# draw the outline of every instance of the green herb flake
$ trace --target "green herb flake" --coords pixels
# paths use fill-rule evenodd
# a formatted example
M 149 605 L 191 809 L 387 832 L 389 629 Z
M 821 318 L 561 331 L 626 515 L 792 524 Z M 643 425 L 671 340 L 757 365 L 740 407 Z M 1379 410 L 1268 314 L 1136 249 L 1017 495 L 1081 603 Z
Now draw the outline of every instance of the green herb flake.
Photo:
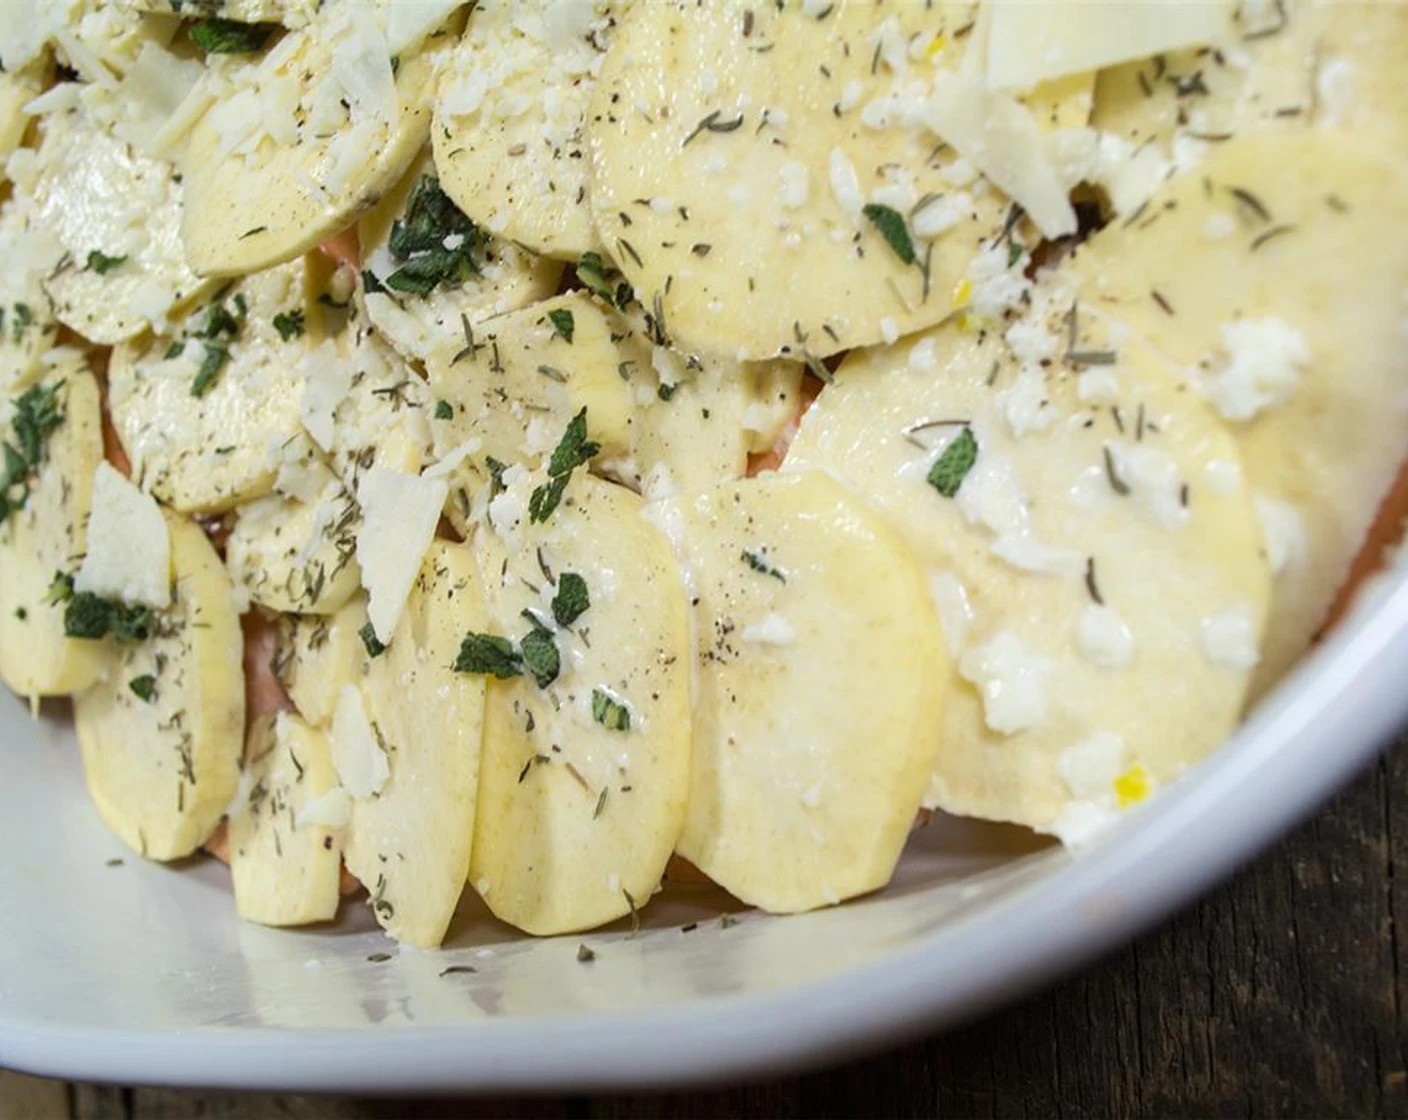
M 905 265 L 913 265 L 916 260 L 916 253 L 903 216 L 891 207 L 876 203 L 870 203 L 863 207 L 863 215 L 869 219 L 894 252 Z
M 547 311 L 547 316 L 553 327 L 555 334 L 563 338 L 566 343 L 571 344 L 573 340 L 575 325 L 573 313 L 565 308 L 558 308 Z
M 192 25 L 189 32 L 191 40 L 206 53 L 217 54 L 245 54 L 259 51 L 269 36 L 271 29 L 267 26 L 213 18 L 200 21 Z
M 548 465 L 549 481 L 533 490 L 530 496 L 529 506 L 530 522 L 535 523 L 545 522 L 560 503 L 573 470 L 589 462 L 600 450 L 600 445 L 588 439 L 586 412 L 585 406 L 570 421 L 552 455 Z
M 557 590 L 551 604 L 552 616 L 559 626 L 566 627 L 575 622 L 590 606 L 590 600 L 586 582 L 579 573 L 564 571 L 558 581 Z
M 675 394 L 678 388 L 678 384 L 671 384 L 661 383 L 657 389 L 657 396 L 663 402 L 669 402 Z
M 186 343 L 182 340 L 174 340 L 168 347 L 163 356 L 163 360 L 167 361 L 171 361 L 180 357 L 184 351 Z
M 589 292 L 611 305 L 615 305 L 615 293 L 606 278 L 602 259 L 599 254 L 593 251 L 587 251 L 582 254 L 576 267 L 577 277 Z
M 458 285 L 480 274 L 488 240 L 487 235 L 464 214 L 441 188 L 438 179 L 432 175 L 421 175 L 412 189 L 403 217 L 394 221 L 388 241 L 390 253 L 402 265 L 373 288 L 376 277 L 364 272 L 366 291 L 388 289 L 410 295 L 426 296 L 442 285 Z
M 491 675 L 499 679 L 507 679 L 522 675 L 523 665 L 521 658 L 508 639 L 494 635 L 471 632 L 464 638 L 458 655 L 452 667 L 454 671 L 474 674 Z
M 154 619 L 152 611 L 144 606 L 128 606 L 99 596 L 90 592 L 73 592 L 70 580 L 65 601 L 64 628 L 66 637 L 96 641 L 111 635 L 121 643 L 134 643 L 144 641 L 151 635 Z
M 145 674 L 134 678 L 129 683 L 129 688 L 131 692 L 143 701 L 150 703 L 156 698 L 156 681 L 154 676 L 150 674 Z
M 44 465 L 49 438 L 63 423 L 64 415 L 60 395 L 64 382 L 60 381 L 51 385 L 34 385 L 15 400 L 11 426 L 15 442 L 0 441 L 0 525 L 11 515 L 23 509 L 27 503 L 32 479 Z
M 594 688 L 592 695 L 592 712 L 594 720 L 610 730 L 621 731 L 629 731 L 631 724 L 631 716 L 629 708 L 601 688 Z
M 976 461 L 979 449 L 977 441 L 970 428 L 965 427 L 948 445 L 937 459 L 927 475 L 927 481 L 944 497 L 953 499 Z
M 358 632 L 360 638 L 369 658 L 374 659 L 384 653 L 387 646 L 377 638 L 372 622 L 367 622 Z
M 438 420 L 453 420 L 454 412 L 453 406 L 447 401 L 442 399 L 437 401 L 434 411 L 434 418 Z
M 104 275 L 120 266 L 128 260 L 128 255 L 110 256 L 95 248 L 88 253 L 86 264 L 86 268 L 100 276 Z
M 222 343 L 207 340 L 202 362 L 190 389 L 190 396 L 198 398 L 203 397 L 213 388 L 229 357 L 228 347 Z
M 542 627 L 536 626 L 520 642 L 522 660 L 534 677 L 536 682 L 540 688 L 545 688 L 558 678 L 561 667 L 560 655 L 551 633 Z
M 306 328 L 304 311 L 299 308 L 289 312 L 280 312 L 274 316 L 272 323 L 282 342 L 288 342 L 303 335 Z
M 752 570 L 776 579 L 784 584 L 787 582 L 785 574 L 778 568 L 767 560 L 763 554 L 745 550 L 741 554 L 741 558 Z

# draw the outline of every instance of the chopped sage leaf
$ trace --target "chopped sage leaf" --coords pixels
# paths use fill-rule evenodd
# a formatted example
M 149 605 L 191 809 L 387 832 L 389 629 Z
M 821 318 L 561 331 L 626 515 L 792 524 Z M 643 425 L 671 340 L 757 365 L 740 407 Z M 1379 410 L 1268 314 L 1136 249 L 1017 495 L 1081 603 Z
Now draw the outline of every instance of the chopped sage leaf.
M 960 433 L 951 441 L 937 459 L 926 477 L 928 482 L 945 498 L 954 498 L 976 461 L 979 450 L 977 441 L 970 428 L 964 427 Z
M 890 207 L 875 202 L 863 206 L 863 213 L 875 226 L 890 247 L 904 264 L 911 265 L 916 261 L 915 249 L 903 217 L 899 212 Z
M 155 677 L 149 673 L 133 678 L 129 683 L 129 688 L 131 692 L 144 701 L 149 703 L 154 700 L 156 693 L 156 686 Z
M 573 341 L 575 326 L 573 313 L 569 309 L 557 308 L 547 312 L 547 317 L 551 322 L 555 333 L 570 345 Z
M 95 249 L 88 253 L 86 266 L 88 270 L 102 276 L 117 268 L 127 261 L 127 255 L 109 256 L 99 250 Z
M 592 710 L 593 718 L 609 730 L 628 731 L 631 725 L 631 715 L 628 707 L 601 688 L 594 688 L 592 695 Z
M 371 622 L 367 622 L 358 632 L 363 645 L 369 658 L 374 659 L 384 653 L 387 647 L 385 643 L 381 642 L 376 635 L 375 630 Z
M 591 606 L 586 582 L 579 573 L 564 571 L 559 578 L 556 593 L 551 604 L 552 616 L 559 626 L 568 627 L 575 621 Z
M 453 669 L 458 672 L 491 675 L 499 679 L 507 679 L 522 675 L 523 669 L 521 658 L 509 640 L 500 636 L 471 632 L 464 638 Z

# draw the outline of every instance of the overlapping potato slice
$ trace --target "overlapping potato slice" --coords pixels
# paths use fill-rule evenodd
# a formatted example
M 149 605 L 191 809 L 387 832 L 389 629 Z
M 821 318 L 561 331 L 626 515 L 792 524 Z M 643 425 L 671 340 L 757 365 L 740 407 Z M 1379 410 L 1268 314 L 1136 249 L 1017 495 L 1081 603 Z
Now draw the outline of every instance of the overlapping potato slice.
M 1009 205 L 1000 192 L 976 177 L 973 163 L 945 151 L 929 122 L 935 75 L 951 80 L 964 48 L 958 32 L 972 23 L 973 4 L 879 6 L 840 2 L 815 12 L 794 6 L 662 2 L 637 5 L 623 23 L 601 70 L 589 110 L 592 159 L 589 195 L 601 240 L 657 321 L 656 330 L 685 348 L 760 360 L 782 354 L 824 356 L 938 322 L 951 311 L 953 292 L 982 238 L 1001 226 Z M 1037 92 L 1041 110 L 1028 114 L 1009 100 L 1002 107 L 1039 160 L 1042 123 L 1070 120 Z M 1064 87 L 1085 112 L 1089 104 L 1089 81 L 1078 78 Z M 981 128 L 981 112 L 966 123 Z
M 550 296 L 558 288 L 562 264 L 536 255 L 511 242 L 494 237 L 471 222 L 444 193 L 426 151 L 397 186 L 358 223 L 366 281 L 363 297 L 369 320 L 405 358 L 423 361 L 434 350 L 448 348 L 453 352 L 465 344 L 465 322 L 475 327 L 486 318 L 514 311 Z
M 40 58 L 13 72 L 0 73 L 0 163 L 6 160 L 22 143 L 33 119 L 23 111 L 25 107 L 48 87 L 53 75 L 52 61 L 47 58 Z
M 348 818 L 348 797 L 338 788 L 327 737 L 295 715 L 283 712 L 258 719 L 248 735 L 242 770 L 242 795 L 231 807 L 228 828 L 229 859 L 237 912 L 242 919 L 266 925 L 291 926 L 332 919 L 337 913 L 342 852 L 342 834 Z
M 149 638 L 106 647 L 103 680 L 74 698 L 74 716 L 89 792 L 103 820 L 119 838 L 146 857 L 165 861 L 190 854 L 211 834 L 238 789 L 245 715 L 241 635 L 231 582 L 219 557 L 199 526 L 167 513 L 173 575 L 172 607 L 155 615 Z
M 368 623 L 365 601 L 362 597 L 355 597 L 330 616 L 287 616 L 280 621 L 278 645 L 273 664 L 274 672 L 301 716 L 312 725 L 325 729 L 331 726 L 341 686 L 353 680 L 366 650 L 360 632 Z
M 0 397 L 0 443 L 25 455 L 25 432 L 39 437 L 40 459 L 37 469 L 0 494 L 0 502 L 10 506 L 0 522 L 0 678 L 12 689 L 23 696 L 50 696 L 76 692 L 91 685 L 103 667 L 102 649 L 93 643 L 65 637 L 62 612 L 54 610 L 46 600 L 56 572 L 71 572 L 84 550 L 94 473 L 103 455 L 99 394 L 95 378 L 82 363 L 73 363 L 52 371 L 23 394 Z M 23 492 L 23 506 L 14 508 Z
M 950 670 L 924 572 L 895 531 L 827 476 L 817 471 L 788 475 L 770 474 L 679 497 L 652 507 L 651 516 L 668 529 L 688 576 L 695 613 L 697 695 L 688 812 L 677 850 L 717 883 L 744 901 L 778 913 L 808 910 L 876 889 L 888 882 L 932 773 Z
M 1109 335 L 1086 315 L 1068 336 L 1068 301 L 1057 287 L 1006 334 L 941 327 L 907 343 L 851 355 L 805 417 L 783 470 L 826 470 L 886 516 L 928 569 L 959 678 L 945 706 L 941 747 L 927 803 L 961 814 L 1016 821 L 1075 843 L 1222 742 L 1241 712 L 1267 607 L 1270 579 L 1248 488 L 1239 481 L 1237 445 L 1204 402 L 1149 349 Z
M 1150 204 L 1158 219 L 1099 232 L 1075 257 L 1083 301 L 1132 327 L 1196 377 L 1231 424 L 1251 488 L 1267 525 L 1267 546 L 1277 573 L 1272 613 L 1254 691 L 1263 692 L 1304 652 L 1321 623 L 1408 448 L 1408 371 L 1403 358 L 1404 289 L 1408 284 L 1408 247 L 1383 233 L 1408 220 L 1401 165 L 1387 151 L 1381 134 L 1302 133 L 1238 138 L 1219 147 L 1195 174 L 1169 184 Z
M 507 489 L 490 504 L 487 523 L 474 541 L 485 580 L 488 626 L 461 650 L 461 667 L 490 675 L 471 881 L 495 915 L 529 933 L 552 934 L 598 926 L 642 908 L 657 888 L 683 823 L 689 776 L 690 669 L 687 603 L 667 538 L 641 516 L 641 500 L 629 490 L 578 471 L 564 487 L 560 505 L 544 520 L 532 521 L 530 489 L 551 485 L 545 473 L 508 478 Z
M 439 946 L 464 887 L 476 825 L 476 796 L 485 712 L 484 680 L 453 671 L 462 635 L 485 625 L 479 573 L 470 546 L 436 541 L 427 554 L 393 638 L 380 653 L 365 649 L 351 681 L 341 686 L 332 725 L 334 755 L 342 784 L 353 798 L 344 854 L 349 870 L 367 887 L 376 919 L 397 940 L 423 947 Z
M 114 425 L 141 487 L 181 512 L 217 512 L 270 492 L 282 464 L 282 448 L 300 434 L 299 411 L 303 385 L 298 366 L 308 353 L 302 325 L 308 306 L 302 261 L 243 278 L 188 314 L 176 331 L 116 347 L 109 366 L 109 401 Z
M 91 341 L 109 345 L 129 340 L 199 298 L 211 288 L 188 266 L 179 233 L 183 184 L 173 165 L 136 154 L 129 146 L 102 128 L 81 105 L 45 114 L 33 186 L 34 222 L 43 225 L 64 248 L 64 260 L 44 281 L 58 320 Z
M 436 163 L 445 189 L 473 220 L 504 237 L 551 256 L 573 259 L 599 245 L 587 200 L 587 111 L 596 74 L 618 21 L 631 6 L 630 0 L 598 0 L 569 5 L 540 0 L 492 0 L 478 5 L 441 78 L 432 133 Z
M 454 22 L 400 53 L 392 49 L 389 20 L 397 6 L 389 0 L 354 0 L 325 6 L 307 27 L 289 34 L 236 79 L 236 88 L 208 113 L 190 135 L 182 232 L 190 261 L 201 274 L 243 274 L 289 260 L 344 229 L 398 180 L 427 139 L 438 52 L 453 39 Z

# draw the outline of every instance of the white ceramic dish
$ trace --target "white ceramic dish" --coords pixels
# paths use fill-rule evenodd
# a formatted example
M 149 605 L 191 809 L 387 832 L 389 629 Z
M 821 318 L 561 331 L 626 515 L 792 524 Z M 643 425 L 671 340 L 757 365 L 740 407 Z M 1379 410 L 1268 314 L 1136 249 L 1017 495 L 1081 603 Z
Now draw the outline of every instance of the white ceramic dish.
M 1378 749 L 1408 713 L 1408 578 L 1399 572 L 1376 583 L 1358 610 L 1255 715 L 1227 747 L 1104 839 L 1073 858 L 1017 829 L 940 820 L 917 836 L 894 883 L 878 897 L 786 920 L 748 913 L 721 924 L 721 895 L 680 890 L 652 904 L 643 928 L 540 941 L 524 940 L 468 905 L 457 918 L 445 952 L 397 951 L 358 905 L 337 926 L 310 932 L 275 932 L 237 922 L 225 870 L 209 861 L 175 869 L 144 864 L 108 835 L 86 801 L 69 725 L 59 716 L 32 724 L 18 701 L 0 699 L 0 814 L 5 839 L 0 876 L 0 1066 L 77 1079 L 315 1091 L 406 1092 L 646 1086 L 760 1073 L 841 1056 L 972 1014 L 1094 955 L 1193 897 L 1321 803 Z M 583 942 L 597 953 L 590 963 L 577 960 Z

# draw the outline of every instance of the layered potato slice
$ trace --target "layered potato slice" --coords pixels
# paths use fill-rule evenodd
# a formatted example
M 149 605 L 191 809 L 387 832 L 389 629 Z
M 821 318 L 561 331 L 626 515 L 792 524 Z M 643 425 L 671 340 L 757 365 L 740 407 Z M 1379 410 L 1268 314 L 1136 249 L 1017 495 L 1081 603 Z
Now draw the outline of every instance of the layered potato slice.
M 43 282 L 58 320 L 91 341 L 113 345 L 133 338 L 149 327 L 162 328 L 169 314 L 177 313 L 210 290 L 211 285 L 196 274 L 188 263 L 180 237 L 181 206 L 186 184 L 171 164 L 141 155 L 102 127 L 80 103 L 45 114 L 33 181 L 34 222 L 46 228 L 63 247 L 65 257 Z
M 15 693 L 31 697 L 60 695 L 79 691 L 94 683 L 103 667 L 102 649 L 92 642 L 66 638 L 63 617 L 47 601 L 56 572 L 70 572 L 84 552 L 94 473 L 103 456 L 99 391 L 94 377 L 84 364 L 76 362 L 51 371 L 22 394 L 0 397 L 0 442 L 28 458 L 25 443 L 36 438 L 40 462 L 0 495 L 7 512 L 0 520 L 0 671 L 0 676 Z
M 261 717 L 250 730 L 243 759 L 241 793 L 230 809 L 228 841 L 229 859 L 237 912 L 245 920 L 273 926 L 300 925 L 334 918 L 338 909 L 343 833 L 350 812 L 347 794 L 338 787 L 327 736 L 291 713 L 282 712 Z
M 595 927 L 641 909 L 657 888 L 684 821 L 690 769 L 690 655 L 688 609 L 678 569 L 665 536 L 642 517 L 642 501 L 631 491 L 578 470 L 565 484 L 559 505 L 544 519 L 534 520 L 532 490 L 552 485 L 545 471 L 508 480 L 474 542 L 484 579 L 489 620 L 481 633 L 466 636 L 458 665 L 488 678 L 486 720 L 470 881 L 496 916 L 529 933 L 547 935 Z
M 802 6 L 664 2 L 637 4 L 623 23 L 602 66 L 590 105 L 591 168 L 589 194 L 599 237 L 656 321 L 656 331 L 685 349 L 761 360 L 781 355 L 821 357 L 935 324 L 952 311 L 954 292 L 982 238 L 1001 228 L 1010 204 L 977 170 L 1007 171 L 997 181 L 1030 187 L 1051 203 L 1051 214 L 1033 215 L 1053 233 L 1074 231 L 1074 217 L 1039 143 L 1044 126 L 1084 122 L 1089 103 L 1089 78 L 1070 79 L 1053 99 L 1045 89 L 1032 92 L 1033 110 L 981 88 L 981 76 L 959 70 L 975 9 L 968 2 L 920 5 L 841 2 L 814 11 Z M 984 168 L 944 146 L 944 138 L 990 156 Z M 1062 112 L 1065 97 L 1079 110 Z
M 353 598 L 332 615 L 288 615 L 280 619 L 276 654 L 272 663 L 275 675 L 288 694 L 299 714 L 311 725 L 325 729 L 331 726 L 341 686 L 356 678 L 366 649 L 360 633 L 368 623 L 365 599 L 359 596 Z
M 447 195 L 426 150 L 398 185 L 361 219 L 358 228 L 364 266 L 363 300 L 369 320 L 406 359 L 424 361 L 433 351 L 448 348 L 452 354 L 466 343 L 466 329 L 478 326 L 483 320 L 522 308 L 554 294 L 561 276 L 562 264 L 535 254 L 513 242 L 492 236 L 470 220 Z
M 470 218 L 501 236 L 550 256 L 572 259 L 599 246 L 587 198 L 587 116 L 590 93 L 617 24 L 631 5 L 630 0 L 588 0 L 568 5 L 545 0 L 491 0 L 478 5 L 441 78 L 432 133 L 436 163 L 444 188 Z
M 1381 133 L 1316 132 L 1241 137 L 1220 146 L 1194 175 L 1174 181 L 1150 201 L 1157 220 L 1104 229 L 1079 251 L 1074 263 L 1083 305 L 1107 314 L 1141 334 L 1191 376 L 1230 425 L 1267 534 L 1267 549 L 1276 574 L 1273 608 L 1253 691 L 1263 693 L 1300 657 L 1314 637 L 1408 449 L 1408 369 L 1403 356 L 1404 289 L 1408 286 L 1408 247 L 1383 232 L 1408 219 L 1401 167 Z
M 1270 579 L 1249 490 L 1241 480 L 1236 443 L 1207 405 L 1155 353 L 1082 314 L 1072 327 L 1073 301 L 1060 286 L 1036 294 L 1032 311 L 1005 332 L 941 327 L 903 344 L 850 355 L 804 419 L 783 470 L 828 471 L 885 516 L 927 567 L 958 678 L 943 712 L 941 745 L 927 802 L 954 813 L 1014 821 L 1077 843 L 1221 743 L 1240 716 L 1267 608 Z
M 345 849 L 347 868 L 367 887 L 376 919 L 396 940 L 427 948 L 440 945 L 465 884 L 476 827 L 476 799 L 485 716 L 484 679 L 457 673 L 453 668 L 463 633 L 484 627 L 484 604 L 474 555 L 469 546 L 436 540 L 426 554 L 395 633 L 383 649 L 367 631 L 353 676 L 339 687 L 331 728 L 334 761 L 342 786 L 352 799 Z
M 191 265 L 202 274 L 238 275 L 288 261 L 343 230 L 400 178 L 428 137 L 431 97 L 440 51 L 455 38 L 458 16 L 414 40 L 402 42 L 412 32 L 398 26 L 401 5 L 384 0 L 358 0 L 324 6 L 305 28 L 290 33 L 235 78 L 235 88 L 222 98 L 192 131 L 186 158 L 185 203 L 181 229 Z
M 933 770 L 950 667 L 923 569 L 893 530 L 825 474 L 813 471 L 788 475 L 770 474 L 678 497 L 652 507 L 650 516 L 668 530 L 689 580 L 694 608 L 696 698 L 688 812 L 677 850 L 735 897 L 774 913 L 809 910 L 877 889 L 889 881 Z
M 145 857 L 165 861 L 191 854 L 210 836 L 237 791 L 243 746 L 245 706 L 241 632 L 231 582 L 220 559 L 198 524 L 166 513 L 172 572 L 172 605 L 156 614 L 145 639 L 121 642 L 105 637 L 103 676 L 97 684 L 74 697 L 74 715 L 88 789 L 101 817 L 117 836 Z
M 20 147 L 30 127 L 32 119 L 23 109 L 49 86 L 53 75 L 52 60 L 42 57 L 12 72 L 0 73 L 0 163 L 6 161 L 12 153 Z
M 113 423 L 140 486 L 180 512 L 219 512 L 270 492 L 283 464 L 282 448 L 300 434 L 299 411 L 304 386 L 299 367 L 309 351 L 303 327 L 309 304 L 301 260 L 251 276 L 217 292 L 209 302 L 192 310 L 174 331 L 116 347 L 107 375 Z

